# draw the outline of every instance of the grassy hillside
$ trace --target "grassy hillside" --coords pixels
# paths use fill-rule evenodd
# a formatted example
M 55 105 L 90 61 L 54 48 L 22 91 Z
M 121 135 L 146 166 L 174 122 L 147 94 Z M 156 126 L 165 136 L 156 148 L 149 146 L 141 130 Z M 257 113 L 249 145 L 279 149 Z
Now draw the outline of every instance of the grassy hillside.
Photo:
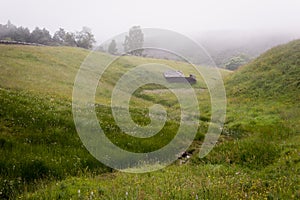
M 4 45 L 0 45 L 0 70 L 1 68 L 0 87 L 15 90 L 22 90 L 51 95 L 55 95 L 60 94 L 61 96 L 70 97 L 74 78 L 81 63 L 88 54 L 88 51 L 81 49 L 77 49 L 65 47 L 47 47 L 25 46 Z
M 73 85 L 77 71 L 84 60 L 89 53 L 89 51 L 80 48 L 62 47 L 48 47 L 5 45 L 0 45 L 0 68 L 1 72 L 0 79 L 0 87 L 15 90 L 24 90 L 43 95 L 56 96 L 70 99 L 72 94 Z M 150 63 L 166 64 L 179 70 L 182 70 L 186 75 L 193 74 L 197 75 L 198 82 L 195 87 L 201 87 L 205 88 L 206 86 L 201 77 L 190 65 L 181 62 L 158 59 L 124 56 L 111 64 L 106 73 L 102 77 L 105 82 L 105 87 L 107 90 L 111 90 L 119 77 L 127 71 L 138 65 Z M 103 64 L 112 56 L 99 52 L 97 56 L 99 60 L 99 65 Z M 104 98 L 108 98 L 105 94 L 105 92 L 99 92 L 96 96 L 104 101 Z M 221 74 L 225 76 L 229 74 L 230 72 L 226 70 L 220 70 Z
M 283 124 L 289 126 L 298 133 L 300 129 L 299 120 L 300 122 L 300 110 L 299 106 L 300 94 L 300 40 L 296 40 L 289 43 L 272 48 L 247 65 L 243 66 L 233 74 L 226 78 L 226 89 L 230 106 L 227 115 L 228 126 L 232 129 L 238 129 L 240 133 L 249 130 L 253 131 L 261 126 L 272 125 L 276 128 L 279 124 Z
M 228 90 L 231 96 L 241 96 L 257 98 L 257 97 L 266 98 L 274 98 L 278 99 L 283 98 L 287 98 L 295 101 L 296 102 L 300 100 L 300 76 L 299 78 L 300 70 L 300 40 L 296 40 L 284 45 L 273 48 L 260 56 L 249 64 L 239 69 L 227 82 Z
M 186 165 L 175 164 L 157 172 L 142 174 L 132 174 L 116 172 L 104 166 L 90 155 L 82 144 L 75 130 L 71 110 L 71 95 L 74 78 L 78 69 L 88 52 L 82 49 L 59 47 L 0 46 L 0 173 L 0 198 L 49 199 L 196 199 L 300 199 L 300 139 L 299 134 L 300 108 L 294 96 L 299 95 L 296 82 L 299 81 L 299 62 L 284 59 L 288 55 L 299 61 L 298 49 L 293 52 L 293 48 L 299 48 L 299 40 L 286 45 L 273 49 L 232 75 L 227 71 L 220 71 L 227 80 L 228 102 L 227 120 L 218 144 L 208 156 L 200 160 L 196 152 Z M 125 149 L 138 152 L 151 151 L 168 143 L 178 128 L 178 103 L 175 97 L 161 88 L 151 85 L 137 91 L 132 98 L 131 117 L 141 124 L 148 124 L 147 107 L 156 102 L 166 107 L 170 117 L 164 129 L 155 137 L 148 139 L 134 140 L 122 132 L 113 121 L 109 101 L 111 90 L 119 76 L 136 65 L 151 62 L 166 64 L 182 70 L 185 74 L 194 73 L 186 64 L 172 61 L 125 56 L 114 63 L 104 76 L 105 86 L 96 92 L 97 114 L 108 137 L 116 144 Z M 197 91 L 197 96 L 201 110 L 200 125 L 195 141 L 190 148 L 191 151 L 197 152 L 208 126 L 210 117 L 209 94 L 203 81 L 199 77 L 199 81 L 194 87 Z M 257 74 L 262 82 L 278 86 L 273 92 L 264 86 L 256 88 Z M 284 70 L 288 71 L 285 76 L 280 76 L 276 79 L 268 77 L 275 71 Z M 287 85 L 289 89 L 280 93 L 280 99 L 275 93 L 283 85 Z M 100 60 L 108 59 L 108 55 L 99 53 Z
M 0 162 L 0 198 L 16 197 L 21 192 L 34 190 L 39 184 L 43 185 L 55 180 L 60 180 L 70 176 L 99 173 L 111 171 L 91 156 L 83 146 L 75 130 L 71 109 L 71 103 L 73 84 L 77 71 L 89 52 L 83 49 L 64 47 L 41 47 L 0 45 L 0 100 L 1 104 L 0 111 L 0 149 L 1 153 Z M 132 98 L 131 109 L 133 119 L 141 124 L 147 124 L 149 120 L 145 116 L 147 112 L 146 107 L 156 102 L 168 107 L 169 115 L 171 119 L 167 121 L 165 128 L 155 137 L 148 139 L 134 139 L 125 134 L 113 123 L 112 114 L 109 105 L 111 91 L 119 77 L 124 73 L 137 65 L 151 62 L 166 64 L 181 70 L 186 74 L 195 72 L 187 64 L 179 62 L 145 58 L 125 56 L 113 63 L 103 76 L 105 84 L 96 92 L 97 110 L 98 116 L 101 120 L 101 124 L 107 135 L 114 143 L 127 150 L 139 152 L 152 151 L 165 145 L 174 135 L 178 126 L 177 120 L 180 115 L 177 104 L 176 97 L 166 90 L 157 90 L 160 92 L 153 92 L 157 87 L 149 86 L 144 90 L 137 91 Z M 203 118 L 202 125 L 198 132 L 197 139 L 202 140 L 206 129 L 207 119 L 210 115 L 209 108 L 206 103 L 209 99 L 203 80 L 198 75 L 198 83 L 193 87 L 202 89 L 198 92 L 199 101 L 206 114 Z M 98 56 L 101 64 L 108 60 L 110 56 L 99 52 Z M 228 75 L 228 71 L 222 70 L 223 76 Z

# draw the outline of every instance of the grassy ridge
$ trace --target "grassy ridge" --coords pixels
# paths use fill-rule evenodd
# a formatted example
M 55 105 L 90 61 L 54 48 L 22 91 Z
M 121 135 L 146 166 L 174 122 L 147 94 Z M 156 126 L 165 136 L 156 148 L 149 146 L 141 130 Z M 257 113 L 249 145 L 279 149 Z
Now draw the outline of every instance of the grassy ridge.
M 255 98 L 259 97 L 262 98 L 274 98 L 278 100 L 280 99 L 284 101 L 292 101 L 296 102 L 300 100 L 300 80 L 299 76 L 300 72 L 300 40 L 296 40 L 284 45 L 273 48 L 260 56 L 249 64 L 239 69 L 227 82 L 227 86 L 230 96 L 242 96 L 246 98 L 250 97 Z

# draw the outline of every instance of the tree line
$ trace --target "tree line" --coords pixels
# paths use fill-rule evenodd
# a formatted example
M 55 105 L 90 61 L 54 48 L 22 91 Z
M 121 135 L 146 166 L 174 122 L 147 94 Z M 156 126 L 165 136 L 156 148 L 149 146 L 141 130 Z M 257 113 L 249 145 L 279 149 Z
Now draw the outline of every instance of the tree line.
M 34 30 L 30 31 L 29 28 L 21 26 L 17 27 L 8 20 L 7 24 L 0 24 L 0 40 L 11 41 L 23 42 L 28 43 L 33 43 L 52 46 L 66 46 L 79 47 L 89 49 L 91 49 L 96 41 L 92 32 L 88 27 L 83 27 L 81 31 L 69 32 L 62 28 L 59 28 L 52 36 L 46 28 L 40 29 L 42 28 L 36 27 Z M 126 53 L 138 56 L 142 56 L 143 51 L 142 48 L 144 41 L 144 36 L 140 26 L 134 26 L 130 28 L 128 35 L 125 36 L 123 45 L 124 51 Z M 118 54 L 117 44 L 115 40 L 112 40 L 108 47 L 107 52 L 113 54 Z
M 92 48 L 94 43 L 96 42 L 94 36 L 91 31 L 88 27 L 83 27 L 81 31 L 72 32 L 68 32 L 61 28 L 55 32 L 52 36 L 48 30 L 44 28 L 43 29 L 36 27 L 32 32 L 27 28 L 22 26 L 18 27 L 14 25 L 8 20 L 7 24 L 0 24 L 0 40 L 13 41 L 32 43 L 43 44 L 41 45 L 60 46 L 68 46 L 79 47 L 88 49 Z

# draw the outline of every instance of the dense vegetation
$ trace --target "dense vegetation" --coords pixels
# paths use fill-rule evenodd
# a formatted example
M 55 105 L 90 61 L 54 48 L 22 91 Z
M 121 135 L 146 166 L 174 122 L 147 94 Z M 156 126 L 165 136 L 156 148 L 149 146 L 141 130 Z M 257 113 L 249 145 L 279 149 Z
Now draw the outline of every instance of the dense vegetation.
M 81 31 L 73 33 L 74 32 L 68 32 L 61 28 L 52 35 L 50 33 L 46 28 L 41 29 L 37 26 L 32 32 L 27 28 L 21 26 L 19 27 L 13 25 L 9 20 L 8 23 L 4 25 L 0 24 L 0 40 L 22 42 L 39 44 L 44 45 L 59 46 L 63 45 L 64 46 L 68 46 L 79 47 L 88 49 L 92 48 L 93 44 L 96 42 L 94 36 L 89 28 L 83 27 Z
M 226 86 L 228 93 L 228 107 L 226 123 L 218 144 L 208 156 L 202 159 L 198 158 L 197 153 L 210 119 L 209 95 L 201 78 L 195 86 L 201 110 L 200 127 L 196 138 L 189 150 L 193 155 L 186 165 L 175 164 L 157 172 L 142 174 L 133 174 L 114 172 L 94 159 L 83 146 L 75 130 L 71 110 L 71 98 L 72 86 L 76 71 L 89 51 L 64 47 L 40 47 L 0 46 L 0 98 L 1 104 L 0 111 L 0 194 L 1 198 L 58 199 L 180 199 L 267 199 L 300 199 L 300 150 L 299 123 L 300 119 L 299 94 L 299 67 L 300 51 L 299 41 L 277 47 L 269 51 L 256 60 L 245 66 L 232 75 L 227 71 L 221 71 L 226 80 Z M 132 140 L 124 135 L 112 121 L 112 117 L 109 105 L 109 94 L 119 76 L 135 65 L 154 61 L 182 69 L 186 74 L 191 72 L 187 65 L 179 62 L 126 56 L 113 64 L 103 77 L 106 84 L 103 90 L 99 89 L 96 94 L 97 112 L 106 133 L 111 140 L 123 148 L 132 151 L 149 151 L 159 148 L 171 139 L 178 126 L 178 115 L 176 98 L 166 91 L 151 85 L 137 91 L 132 98 L 131 106 L 132 116 L 136 122 L 147 125 L 146 108 L 154 102 L 159 103 L 166 107 L 170 117 L 163 132 L 158 133 L 165 136 L 158 139 L 144 140 Z M 109 55 L 98 53 L 102 60 L 107 59 Z M 286 90 L 282 92 L 282 84 Z
M 250 62 L 251 58 L 248 58 L 250 57 L 244 54 L 241 54 L 241 55 L 230 58 L 225 64 L 225 69 L 231 70 L 235 70 L 249 62 Z

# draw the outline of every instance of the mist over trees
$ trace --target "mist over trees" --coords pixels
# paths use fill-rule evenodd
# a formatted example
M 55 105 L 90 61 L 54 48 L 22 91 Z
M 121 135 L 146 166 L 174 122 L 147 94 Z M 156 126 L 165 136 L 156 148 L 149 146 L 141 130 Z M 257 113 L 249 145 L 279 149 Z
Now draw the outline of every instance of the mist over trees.
M 29 42 L 34 43 L 42 44 L 47 45 L 51 45 L 52 41 L 52 37 L 49 32 L 49 31 L 45 29 L 46 28 L 41 29 L 37 27 L 31 32 L 30 37 L 30 38 Z
M 96 42 L 91 30 L 87 27 L 83 27 L 81 31 L 74 32 L 68 32 L 61 28 L 52 35 L 50 33 L 46 28 L 41 29 L 37 26 L 31 33 L 28 28 L 22 27 L 23 26 L 18 27 L 14 25 L 9 21 L 4 25 L 0 24 L 0 40 L 13 41 L 31 43 L 54 46 L 70 46 L 83 48 L 88 49 L 92 48 L 94 43 Z
M 239 68 L 241 66 L 246 64 L 251 61 L 251 59 L 248 55 L 242 54 L 238 56 L 235 56 L 229 59 L 229 61 L 225 63 L 225 69 L 231 70 L 235 70 Z
M 116 54 L 118 50 L 117 47 L 116 41 L 114 40 L 112 40 L 108 47 L 108 53 L 112 54 Z
M 194 38 L 208 53 L 217 66 L 224 69 L 234 70 L 260 55 L 262 53 L 274 46 L 279 45 L 300 37 L 300 32 L 290 33 L 280 32 L 232 31 L 212 31 L 195 33 Z M 70 46 L 91 49 L 95 43 L 95 39 L 91 30 L 87 27 L 83 27 L 82 30 L 73 32 L 68 31 L 63 28 L 60 28 L 52 34 L 45 28 L 37 27 L 31 31 L 26 27 L 16 26 L 9 21 L 5 24 L 0 24 L 0 40 L 21 42 L 55 46 Z M 115 40 L 114 42 L 110 41 L 105 46 L 97 47 L 97 51 L 105 51 L 112 54 L 119 54 L 125 52 L 137 56 L 153 57 L 156 58 L 176 60 L 177 58 L 169 54 L 162 52 L 142 50 L 141 48 L 150 43 L 162 43 L 168 41 L 173 41 L 165 45 L 171 47 L 169 48 L 180 52 L 181 46 L 175 39 L 171 38 L 160 40 L 143 33 L 140 26 L 132 26 L 126 36 Z M 195 53 L 193 49 L 187 49 L 185 53 L 193 57 Z M 195 64 L 202 64 L 202 58 L 194 58 L 200 60 L 201 62 L 195 62 Z
M 216 66 L 227 69 L 234 70 L 240 66 L 252 60 L 257 57 L 264 52 L 273 47 L 300 38 L 300 32 L 294 31 L 296 32 L 276 31 L 270 31 L 266 30 L 262 31 L 250 30 L 216 30 L 214 31 L 209 31 L 195 34 L 193 37 L 196 41 L 204 47 L 215 62 Z
M 93 34 L 92 35 L 91 29 L 87 27 L 83 27 L 81 31 L 76 33 L 75 36 L 75 40 L 77 47 L 81 47 L 84 48 L 89 49 L 93 47 L 93 45 L 96 41 Z
M 141 26 L 133 26 L 129 31 L 129 35 L 125 36 L 125 40 L 123 45 L 124 47 L 124 51 L 133 55 L 140 56 L 142 55 L 143 51 L 141 48 L 143 47 L 144 39 L 144 35 L 140 27 Z

